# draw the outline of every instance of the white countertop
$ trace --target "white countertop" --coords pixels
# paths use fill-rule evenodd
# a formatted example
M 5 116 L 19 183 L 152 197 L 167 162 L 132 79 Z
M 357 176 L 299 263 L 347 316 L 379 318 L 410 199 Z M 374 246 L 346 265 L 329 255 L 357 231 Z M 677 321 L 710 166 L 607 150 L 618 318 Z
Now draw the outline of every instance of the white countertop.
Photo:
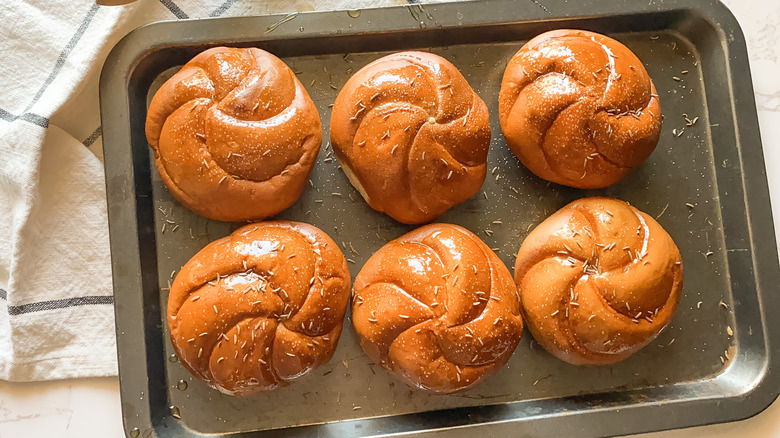
M 100 378 L 36 383 L 12 383 L 0 382 L 0 438 L 31 437 L 98 437 L 102 438 L 123 437 L 118 378 Z M 780 0 L 724 0 L 738 19 L 746 35 L 758 110 L 765 158 L 769 165 L 780 162 L 780 64 Z M 780 437 L 780 400 L 776 402 L 765 411 L 750 419 L 733 423 L 640 435 L 644 438 L 668 438 L 697 437 L 720 438 Z M 776 227 L 780 231 L 780 173 L 769 171 L 768 175 Z

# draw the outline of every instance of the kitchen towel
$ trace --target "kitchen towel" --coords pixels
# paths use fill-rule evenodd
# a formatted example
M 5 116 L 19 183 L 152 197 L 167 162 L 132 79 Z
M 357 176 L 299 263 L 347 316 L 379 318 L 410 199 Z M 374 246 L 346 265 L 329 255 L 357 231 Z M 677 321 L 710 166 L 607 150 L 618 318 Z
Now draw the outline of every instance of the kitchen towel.
M 407 0 L 311 0 L 307 1 L 247 0 L 10 0 L 0 3 L 0 83 L 4 84 L 0 99 L 0 380 L 32 381 L 117 374 L 112 288 L 97 86 L 100 69 L 110 49 L 126 33 L 142 24 L 161 20 L 266 14 L 407 4 Z

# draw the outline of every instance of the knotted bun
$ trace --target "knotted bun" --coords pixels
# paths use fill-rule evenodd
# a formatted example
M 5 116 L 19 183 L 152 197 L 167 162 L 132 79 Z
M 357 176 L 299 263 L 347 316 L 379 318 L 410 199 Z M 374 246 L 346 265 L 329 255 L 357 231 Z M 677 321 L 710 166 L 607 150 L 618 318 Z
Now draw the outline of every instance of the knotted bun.
M 267 52 L 256 48 L 240 49 L 220 47 L 203 51 L 186 64 L 157 91 L 149 106 L 146 122 L 146 136 L 154 152 L 156 165 L 163 180 L 173 195 L 183 204 L 199 214 L 217 220 L 242 221 L 272 216 L 290 206 L 300 195 L 314 164 L 322 139 L 320 119 L 316 107 L 294 74 L 281 60 Z
M 491 137 L 486 106 L 455 67 L 445 59 L 433 54 L 420 52 L 402 52 L 386 56 L 367 65 L 349 79 L 336 98 L 331 118 L 330 131 L 334 151 L 350 181 L 373 209 L 384 212 L 402 223 L 420 223 L 429 221 L 453 206 L 467 199 L 480 189 L 486 174 L 486 160 Z
M 556 30 L 539 35 L 528 42 L 509 61 L 502 82 L 499 98 L 499 114 L 501 126 L 508 145 L 526 167 L 538 176 L 549 181 L 577 188 L 602 188 L 618 182 L 631 170 L 647 159 L 657 145 L 662 121 L 657 92 L 641 61 L 624 45 L 606 36 L 581 30 Z
M 683 279 L 681 256 L 671 237 L 653 218 L 622 201 L 608 198 L 585 198 L 568 204 L 537 226 L 523 242 L 516 259 L 515 276 L 521 298 L 524 317 L 533 336 L 545 349 L 564 361 L 574 364 L 610 364 L 625 359 L 652 341 L 670 321 L 679 303 Z
M 369 357 L 397 375 L 409 385 L 439 393 L 449 393 L 467 388 L 505 364 L 515 349 L 521 337 L 523 327 L 516 287 L 508 270 L 498 258 L 477 236 L 458 226 L 446 224 L 432 224 L 420 228 L 386 244 L 368 260 L 356 278 L 353 297 L 352 320 L 362 346 Z
M 244 395 L 275 388 L 293 381 L 326 362 L 331 358 L 339 338 L 350 291 L 350 278 L 345 259 L 338 247 L 326 234 L 311 225 L 295 222 L 279 221 L 250 224 L 240 228 L 230 235 L 209 244 L 181 268 L 170 290 L 167 312 L 172 343 L 183 365 L 194 375 L 213 387 L 227 394 Z

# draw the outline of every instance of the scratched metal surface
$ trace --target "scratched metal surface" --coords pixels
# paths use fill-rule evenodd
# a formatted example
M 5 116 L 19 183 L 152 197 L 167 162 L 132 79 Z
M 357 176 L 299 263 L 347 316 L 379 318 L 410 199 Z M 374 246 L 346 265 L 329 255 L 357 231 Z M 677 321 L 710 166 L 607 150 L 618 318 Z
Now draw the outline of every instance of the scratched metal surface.
M 405 414 L 480 406 L 523 406 L 512 415 L 528 417 L 549 412 L 531 402 L 568 399 L 589 394 L 611 394 L 630 405 L 647 399 L 642 391 L 708 381 L 724 373 L 737 353 L 736 331 L 753 337 L 754 325 L 737 325 L 730 305 L 735 301 L 729 254 L 749 254 L 749 243 L 727 245 L 718 173 L 740 168 L 733 155 L 718 152 L 731 146 L 718 141 L 719 122 L 709 113 L 707 101 L 718 85 L 706 70 L 714 49 L 689 40 L 685 17 L 650 17 L 645 30 L 593 20 L 581 22 L 579 27 L 605 31 L 628 46 L 644 63 L 657 88 L 665 118 L 660 143 L 650 159 L 620 183 L 602 190 L 578 190 L 547 183 L 525 169 L 507 147 L 497 121 L 497 96 L 506 62 L 536 30 L 522 25 L 492 29 L 476 37 L 479 27 L 455 27 L 453 37 L 414 38 L 402 35 L 350 45 L 349 41 L 335 48 L 326 40 L 306 43 L 302 49 L 278 53 L 296 73 L 320 111 L 325 137 L 311 178 L 312 182 L 295 204 L 276 218 L 310 222 L 344 245 L 353 278 L 370 255 L 388 241 L 412 229 L 370 209 L 339 168 L 328 144 L 329 106 L 351 74 L 378 57 L 403 49 L 427 49 L 452 61 L 488 106 L 493 137 L 488 162 L 490 171 L 480 193 L 441 216 L 438 221 L 459 224 L 479 235 L 511 269 L 519 246 L 532 227 L 573 199 L 601 194 L 624 200 L 657 218 L 678 244 L 684 264 L 684 289 L 679 309 L 670 326 L 650 345 L 627 360 L 607 367 L 576 367 L 560 361 L 538 348 L 527 331 L 507 366 L 466 392 L 453 395 L 433 395 L 409 388 L 368 360 L 359 346 L 347 315 L 343 334 L 332 361 L 289 386 L 250 398 L 235 398 L 218 393 L 193 378 L 178 362 L 166 360 L 173 352 L 164 318 L 169 283 L 174 273 L 207 243 L 228 234 L 241 224 L 212 221 L 191 212 L 171 197 L 150 160 L 146 164 L 151 180 L 151 204 L 154 208 L 154 247 L 159 291 L 157 309 L 144 315 L 163 354 L 147 367 L 163 367 L 166 386 L 147 396 L 163 398 L 157 405 L 178 407 L 181 419 L 173 421 L 165 411 L 154 414 L 163 428 L 148 429 L 163 436 L 165 430 L 209 434 L 256 431 L 380 417 L 409 421 Z M 159 61 L 153 83 L 143 94 L 147 103 L 159 86 L 179 68 Z M 435 9 L 409 15 L 436 27 Z M 345 29 L 371 18 L 370 13 L 354 18 L 343 11 Z M 357 427 L 339 433 L 358 435 L 391 431 Z M 454 16 L 465 21 L 478 7 L 468 3 Z M 458 411 L 487 422 L 478 411 Z M 176 389 L 180 379 L 187 382 L 187 390 Z M 188 55 L 206 47 L 187 47 Z M 291 19 L 279 27 L 298 25 Z M 317 433 L 328 435 L 328 429 L 317 429 Z M 598 426 L 587 434 L 600 434 Z M 239 45 L 255 45 L 243 39 Z

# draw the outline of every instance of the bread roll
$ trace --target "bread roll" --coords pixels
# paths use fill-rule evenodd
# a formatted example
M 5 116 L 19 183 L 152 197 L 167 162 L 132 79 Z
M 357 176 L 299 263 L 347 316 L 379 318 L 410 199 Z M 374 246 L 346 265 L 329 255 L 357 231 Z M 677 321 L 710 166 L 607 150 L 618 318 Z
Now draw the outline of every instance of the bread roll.
M 680 253 L 671 237 L 653 218 L 622 201 L 599 197 L 576 200 L 559 210 L 536 227 L 524 241 L 518 253 L 515 268 L 515 279 L 520 292 L 524 317 L 530 331 L 542 347 L 562 360 L 574 364 L 611 364 L 625 359 L 652 341 L 670 321 L 679 303 L 683 281 L 683 270 Z
M 450 393 L 468 388 L 506 363 L 519 342 L 523 328 L 516 287 L 508 270 L 493 252 L 476 236 L 464 228 L 447 224 L 432 224 L 420 228 L 386 244 L 367 261 L 355 280 L 352 307 L 352 320 L 362 346 L 369 357 L 394 373 L 409 385 L 438 393 Z
M 280 221 L 250 224 L 240 228 L 229 236 L 212 242 L 194 256 L 177 274 L 169 294 L 167 312 L 172 343 L 182 363 L 193 375 L 226 394 L 245 395 L 272 389 L 301 377 L 331 358 L 339 338 L 350 290 L 350 278 L 345 259 L 338 247 L 326 234 L 311 225 L 295 222 Z
M 528 42 L 509 61 L 502 82 L 499 98 L 499 114 L 501 126 L 508 145 L 526 167 L 539 177 L 563 185 L 579 188 L 602 188 L 618 182 L 650 156 L 659 139 L 662 118 L 657 92 L 641 61 L 624 45 L 606 36 L 581 30 L 556 30 L 539 35 Z
M 486 161 L 491 135 L 486 107 L 457 69 L 448 61 L 434 54 L 419 52 L 400 52 L 381 58 L 364 67 L 348 80 L 336 99 L 331 117 L 330 132 L 333 149 L 350 181 L 373 209 L 386 213 L 397 221 L 410 224 L 427 222 L 476 193 L 481 187 L 486 175 Z
M 228 221 L 243 221 L 273 216 L 293 204 L 303 190 L 313 166 L 322 140 L 321 125 L 318 113 L 307 93 L 294 74 L 281 60 L 267 52 L 256 48 L 239 49 L 220 47 L 203 51 L 185 65 L 156 92 L 149 107 L 146 122 L 146 136 L 154 152 L 156 165 L 162 179 L 172 194 L 183 204 L 197 213 L 213 219 Z

